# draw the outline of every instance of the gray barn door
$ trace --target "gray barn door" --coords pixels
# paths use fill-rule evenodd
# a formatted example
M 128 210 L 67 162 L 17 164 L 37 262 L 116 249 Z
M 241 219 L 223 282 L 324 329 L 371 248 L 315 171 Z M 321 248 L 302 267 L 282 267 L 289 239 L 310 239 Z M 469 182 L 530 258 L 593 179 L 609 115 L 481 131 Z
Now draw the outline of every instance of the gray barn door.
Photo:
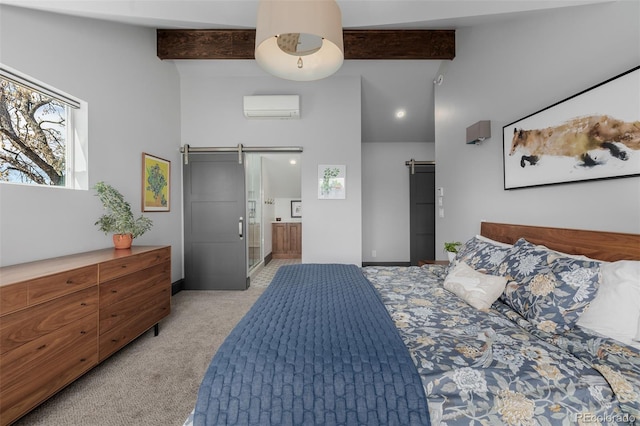
M 245 238 L 245 176 L 243 164 L 238 164 L 238 153 L 206 153 L 189 156 L 188 164 L 184 165 L 183 173 L 184 191 L 184 223 L 185 289 L 194 290 L 245 290 L 248 286 Z
M 410 259 L 411 265 L 417 265 L 419 260 L 434 260 L 436 255 L 435 250 L 435 165 L 414 165 L 414 174 L 410 174 Z

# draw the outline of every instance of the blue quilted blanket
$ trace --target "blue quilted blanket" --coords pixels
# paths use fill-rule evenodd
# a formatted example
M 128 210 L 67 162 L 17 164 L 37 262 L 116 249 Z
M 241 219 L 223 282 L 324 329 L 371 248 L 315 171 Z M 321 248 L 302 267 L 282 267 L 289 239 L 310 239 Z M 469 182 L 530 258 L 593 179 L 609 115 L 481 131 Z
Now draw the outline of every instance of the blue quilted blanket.
M 194 425 L 430 425 L 424 390 L 416 368 L 377 292 L 356 265 L 326 264 L 301 264 L 281 267 L 267 289 L 227 338 L 214 357 L 205 375 L 198 394 L 194 418 Z

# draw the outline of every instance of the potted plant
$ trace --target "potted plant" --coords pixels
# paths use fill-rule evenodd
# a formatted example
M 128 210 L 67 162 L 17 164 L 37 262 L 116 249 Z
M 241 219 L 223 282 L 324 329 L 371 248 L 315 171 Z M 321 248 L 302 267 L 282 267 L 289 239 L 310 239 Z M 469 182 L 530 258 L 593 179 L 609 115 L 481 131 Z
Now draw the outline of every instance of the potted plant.
M 103 182 L 97 182 L 94 187 L 101 202 L 106 212 L 94 223 L 106 234 L 112 233 L 115 249 L 126 249 L 131 247 L 132 240 L 150 230 L 152 226 L 152 222 L 149 218 L 142 216 L 134 219 L 130 204 L 126 201 L 121 193 L 110 185 Z
M 447 253 L 449 261 L 452 262 L 458 252 L 459 247 L 463 244 L 462 243 L 457 241 L 455 242 L 445 242 L 444 245 L 444 249 Z

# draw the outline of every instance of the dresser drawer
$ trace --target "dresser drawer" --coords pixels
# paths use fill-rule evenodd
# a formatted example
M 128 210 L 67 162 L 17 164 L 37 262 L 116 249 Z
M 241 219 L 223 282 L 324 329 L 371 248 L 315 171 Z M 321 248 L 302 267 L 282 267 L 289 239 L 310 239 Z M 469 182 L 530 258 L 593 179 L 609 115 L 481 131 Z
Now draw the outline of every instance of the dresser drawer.
M 0 355 L 5 353 L 38 338 L 61 328 L 83 317 L 98 312 L 98 287 L 94 286 L 27 309 L 3 316 L 0 322 Z
M 26 307 L 28 302 L 28 283 L 17 283 L 9 285 L 0 286 L 0 316 L 7 314 Z
M 145 289 L 159 285 L 163 285 L 170 288 L 171 284 L 170 282 L 171 262 L 165 262 L 129 275 L 125 276 L 106 282 L 100 283 L 100 305 L 102 310 L 107 306 L 128 298 L 138 293 L 145 291 Z
M 113 324 L 109 330 L 103 331 L 101 322 L 99 341 L 99 361 L 101 362 L 115 352 L 142 334 L 170 313 L 170 296 L 166 295 L 162 292 L 157 294 L 137 310 L 133 305 L 125 304 L 115 313 L 119 316 L 117 324 Z
M 101 306 L 100 312 L 99 333 L 101 335 L 115 327 L 118 327 L 136 317 L 141 317 L 140 321 L 146 324 L 146 329 L 158 322 L 149 316 L 141 315 L 145 312 L 150 311 L 157 307 L 167 308 L 170 304 L 171 290 L 164 280 L 160 281 L 155 280 L 155 285 L 141 289 L 141 290 L 118 302 L 107 306 Z
M 72 293 L 79 290 L 90 287 L 97 284 L 98 274 L 98 269 L 97 265 L 93 265 L 73 270 L 62 273 L 33 280 L 29 284 L 28 299 L 29 305 L 40 303 L 63 295 Z
M 99 282 L 103 282 L 135 272 L 163 262 L 170 261 L 170 247 L 163 248 L 120 259 L 116 259 L 106 262 L 99 264 Z
M 55 274 L 48 275 L 26 281 L 0 287 L 0 315 L 4 315 L 26 307 L 40 303 L 96 285 L 98 277 L 98 269 L 97 264 L 85 267 L 79 268 Z
M 6 354 L 0 358 L 0 407 L 2 407 L 2 423 L 7 424 L 34 408 L 42 401 L 55 393 L 97 364 L 98 360 L 97 347 L 97 313 L 94 313 L 81 320 L 55 331 L 41 340 L 36 340 Z
M 97 345 L 97 333 L 98 315 L 96 312 L 50 333 L 40 337 L 4 354 L 0 359 L 0 382 L 2 389 L 15 387 L 36 365 L 45 364 L 60 352 L 74 353 L 75 346 L 87 341 L 93 342 Z M 97 346 L 93 349 L 97 354 Z

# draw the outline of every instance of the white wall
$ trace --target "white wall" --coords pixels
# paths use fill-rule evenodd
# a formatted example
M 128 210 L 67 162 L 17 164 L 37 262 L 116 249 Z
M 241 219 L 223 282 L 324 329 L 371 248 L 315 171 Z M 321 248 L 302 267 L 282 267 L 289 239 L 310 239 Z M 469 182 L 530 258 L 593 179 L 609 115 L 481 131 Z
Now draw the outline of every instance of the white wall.
M 362 143 L 363 178 L 362 188 L 363 210 L 363 235 L 362 240 L 363 262 L 410 262 L 410 208 L 409 169 L 404 163 L 412 158 L 418 161 L 433 161 L 435 157 L 435 143 L 420 142 L 422 143 Z M 372 254 L 372 250 L 376 250 L 376 258 Z
M 302 222 L 301 218 L 291 218 L 291 201 L 300 199 L 299 197 L 294 199 L 292 198 L 274 198 L 274 216 L 267 219 L 270 221 L 274 221 L 278 218 L 280 218 L 282 222 Z
M 119 189 L 137 213 L 141 213 L 141 154 L 146 152 L 172 161 L 171 211 L 167 213 L 147 213 L 154 222 L 153 229 L 133 242 L 137 245 L 171 245 L 173 254 L 172 277 L 174 281 L 182 277 L 180 158 L 178 150 L 180 137 L 179 92 L 179 78 L 173 63 L 160 61 L 155 54 L 155 30 L 33 11 L 0 5 L 0 62 L 88 102 L 89 108 L 89 187 L 102 180 Z M 100 233 L 94 223 L 103 210 L 93 191 L 88 191 L 6 184 L 0 184 L 0 263 L 7 265 L 113 246 L 110 237 Z
M 362 222 L 361 205 L 361 128 L 360 121 L 361 99 L 360 78 L 356 76 L 335 76 L 315 82 L 293 82 L 268 76 L 252 61 L 177 61 L 181 84 L 182 142 L 195 146 L 235 146 L 239 143 L 249 146 L 302 146 L 304 151 L 300 156 L 301 178 L 301 197 L 304 207 L 304 220 L 302 240 L 302 261 L 318 263 L 335 262 L 361 264 L 361 235 Z M 301 120 L 247 120 L 243 114 L 242 96 L 260 94 L 299 94 L 301 101 Z M 318 200 L 317 193 L 318 164 L 346 165 L 346 200 Z
M 437 244 L 452 240 L 465 240 L 479 232 L 479 222 L 484 219 L 489 221 L 623 232 L 640 233 L 640 178 L 634 177 L 503 191 L 502 140 L 502 127 L 508 124 L 632 68 L 640 63 L 640 1 L 619 1 L 610 3 L 560 10 L 504 23 L 457 30 L 457 57 L 448 65 L 443 84 L 436 89 L 436 141 L 437 185 L 445 188 L 445 218 L 437 220 Z M 479 146 L 465 145 L 465 128 L 479 120 L 492 120 L 492 137 Z

